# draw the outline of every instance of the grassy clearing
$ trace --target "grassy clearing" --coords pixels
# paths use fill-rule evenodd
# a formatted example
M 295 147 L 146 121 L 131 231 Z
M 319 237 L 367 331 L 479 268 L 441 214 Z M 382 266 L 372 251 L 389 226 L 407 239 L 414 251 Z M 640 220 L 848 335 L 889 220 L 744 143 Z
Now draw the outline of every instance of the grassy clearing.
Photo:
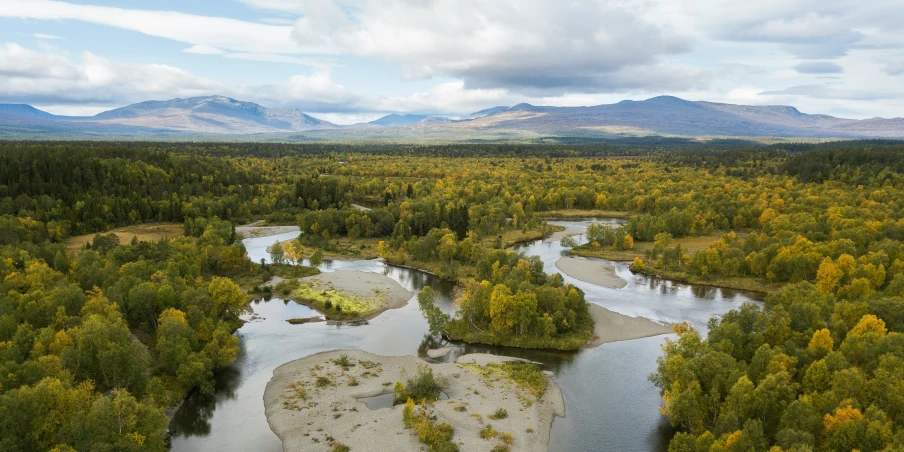
M 158 224 L 148 224 L 128 226 L 101 233 L 100 234 L 104 235 L 112 233 L 119 237 L 120 243 L 127 244 L 135 237 L 140 241 L 156 241 L 166 238 L 179 237 L 183 235 L 184 228 L 182 224 L 178 223 L 160 223 Z M 66 242 L 66 246 L 69 251 L 77 251 L 83 249 L 85 244 L 91 242 L 97 233 L 70 237 Z
M 300 265 L 280 264 L 269 264 L 267 267 L 271 274 L 287 279 L 293 279 L 306 277 L 320 274 L 321 273 L 319 269 L 315 267 L 304 266 Z
M 647 254 L 653 247 L 653 242 L 634 242 L 634 249 L 621 251 L 605 248 L 599 248 L 595 249 L 588 245 L 584 245 L 571 249 L 571 254 L 578 256 L 600 258 L 615 261 L 633 261 L 635 257 L 645 258 Z M 711 244 L 723 236 L 728 231 L 716 231 L 709 234 L 697 236 L 693 236 L 674 239 L 674 244 L 680 244 L 683 249 L 691 254 L 707 249 Z M 739 240 L 743 240 L 747 233 L 737 233 Z
M 290 293 L 292 299 L 324 314 L 328 319 L 341 320 L 350 320 L 364 318 L 379 310 L 384 304 L 381 300 L 386 295 L 375 290 L 375 296 L 367 298 L 330 289 L 321 289 L 313 285 L 295 282 L 299 284 Z
M 378 246 L 380 239 L 374 238 L 367 238 L 351 239 L 347 237 L 330 238 L 330 244 L 328 248 L 322 249 L 325 259 L 346 259 L 350 258 L 357 259 L 374 259 L 379 257 Z

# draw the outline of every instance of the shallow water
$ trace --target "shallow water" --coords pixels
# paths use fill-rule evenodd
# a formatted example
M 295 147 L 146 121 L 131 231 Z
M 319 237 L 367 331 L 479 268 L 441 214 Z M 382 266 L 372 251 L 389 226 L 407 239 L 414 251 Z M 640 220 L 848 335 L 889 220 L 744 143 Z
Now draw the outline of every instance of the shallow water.
M 192 394 L 173 418 L 173 451 L 251 450 L 276 452 L 281 450 L 280 440 L 270 431 L 264 414 L 263 391 L 275 368 L 284 363 L 318 352 L 351 347 L 382 355 L 424 355 L 423 341 L 429 333 L 415 301 L 399 309 L 387 311 L 363 326 L 339 326 L 316 323 L 290 325 L 285 319 L 316 315 L 310 308 L 275 299 L 252 303 L 256 318 L 238 330 L 242 349 L 236 362 L 218 374 L 216 392 L 210 395 Z M 661 346 L 667 335 L 606 344 L 596 348 L 574 352 L 555 352 L 460 344 L 442 361 L 451 360 L 464 353 L 483 352 L 524 358 L 539 362 L 554 373 L 566 399 L 567 417 L 555 419 L 548 449 L 555 451 L 615 450 L 622 451 L 665 450 L 671 431 L 665 418 L 659 414 L 660 399 L 657 389 L 646 379 L 655 369 Z M 708 318 L 740 306 L 745 301 L 756 300 L 758 295 L 723 289 L 687 285 L 630 273 L 626 263 L 615 263 L 617 274 L 629 283 L 623 289 L 609 289 L 564 277 L 585 291 L 588 300 L 620 313 L 666 322 L 689 321 L 704 332 Z M 389 266 L 378 260 L 325 262 L 322 271 L 355 270 L 386 274 L 414 293 L 429 285 L 441 293 L 443 308 L 450 309 L 453 285 L 420 271 Z M 568 251 L 558 244 L 537 241 L 517 249 L 528 255 L 540 255 L 548 272 L 557 272 L 554 262 Z M 266 248 L 278 240 L 286 240 L 299 235 L 295 232 L 245 240 L 244 244 L 252 261 L 270 260 Z M 552 223 L 585 230 L 587 221 L 557 221 Z M 616 225 L 623 220 L 607 220 Z

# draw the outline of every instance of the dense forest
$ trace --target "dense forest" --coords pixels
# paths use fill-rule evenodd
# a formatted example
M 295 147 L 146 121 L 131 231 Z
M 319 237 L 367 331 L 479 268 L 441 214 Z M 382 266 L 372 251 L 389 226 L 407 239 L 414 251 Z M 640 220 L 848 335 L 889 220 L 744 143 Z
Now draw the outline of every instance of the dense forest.
M 634 271 L 718 285 L 750 284 L 771 291 L 763 308 L 749 305 L 711 321 L 706 335 L 684 325 L 677 340 L 668 342 L 653 381 L 663 390 L 664 412 L 679 430 L 670 450 L 896 450 L 904 445 L 904 245 L 904 144 L 886 141 L 762 146 L 746 142 L 699 142 L 661 139 L 624 143 L 586 143 L 538 145 L 325 145 L 174 143 L 0 143 L 0 450 L 166 450 L 167 411 L 192 390 L 210 390 L 214 371 L 233 362 L 239 349 L 234 333 L 252 281 L 263 281 L 269 270 L 249 261 L 233 227 L 253 220 L 298 225 L 303 233 L 288 257 L 297 262 L 304 255 L 382 256 L 389 263 L 419 267 L 462 283 L 457 315 L 430 326 L 449 337 L 494 344 L 571 349 L 585 342 L 593 330 L 582 292 L 545 273 L 538 260 L 505 250 L 510 245 L 550 234 L 545 217 L 617 215 L 629 219 L 624 228 L 591 228 L 587 252 L 634 254 Z M 70 238 L 129 225 L 164 222 L 182 224 L 183 237 L 121 243 L 116 235 L 98 234 L 84 247 L 66 247 Z M 700 250 L 687 246 L 688 238 L 707 242 Z

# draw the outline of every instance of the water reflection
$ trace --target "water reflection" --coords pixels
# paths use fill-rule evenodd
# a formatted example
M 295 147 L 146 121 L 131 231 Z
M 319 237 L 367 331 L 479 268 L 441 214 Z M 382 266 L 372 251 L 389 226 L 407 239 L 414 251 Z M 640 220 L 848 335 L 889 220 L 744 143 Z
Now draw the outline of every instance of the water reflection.
M 437 359 L 426 358 L 426 350 L 441 344 L 429 332 L 415 302 L 386 312 L 360 327 L 328 325 L 324 322 L 290 326 L 285 319 L 314 316 L 314 310 L 276 298 L 253 303 L 254 314 L 248 316 L 249 322 L 238 331 L 242 348 L 236 363 L 218 374 L 215 394 L 192 394 L 175 415 L 172 425 L 174 451 L 252 450 L 280 452 L 282 444 L 270 430 L 264 414 L 263 391 L 276 366 L 315 353 L 342 348 L 360 349 L 381 355 L 417 355 L 433 362 L 451 361 L 463 354 L 479 352 L 523 358 L 541 363 L 545 369 L 553 371 L 566 399 L 567 417 L 555 420 L 548 449 L 558 451 L 611 450 L 666 450 L 671 428 L 658 410 L 661 403 L 658 391 L 646 378 L 654 371 L 664 336 L 614 343 L 576 352 L 543 351 L 459 343 L 445 344 L 454 348 L 450 354 Z M 624 289 L 607 289 L 564 276 L 565 280 L 583 289 L 589 301 L 626 315 L 646 317 L 661 322 L 689 321 L 704 333 L 708 319 L 760 298 L 758 294 L 680 283 L 631 273 L 627 263 L 614 263 L 616 274 L 629 283 Z M 376 260 L 328 261 L 320 267 L 322 271 L 353 270 L 384 274 L 414 293 L 429 285 L 440 293 L 439 306 L 450 312 L 455 285 L 423 272 L 391 266 Z M 557 272 L 555 261 L 569 252 L 558 243 L 533 242 L 516 249 L 528 255 L 539 255 L 549 273 Z M 244 240 L 250 259 L 270 261 L 266 248 L 278 240 L 287 240 L 298 236 L 298 232 Z M 552 223 L 584 231 L 588 221 L 553 221 Z M 622 224 L 625 220 L 610 220 L 609 224 Z

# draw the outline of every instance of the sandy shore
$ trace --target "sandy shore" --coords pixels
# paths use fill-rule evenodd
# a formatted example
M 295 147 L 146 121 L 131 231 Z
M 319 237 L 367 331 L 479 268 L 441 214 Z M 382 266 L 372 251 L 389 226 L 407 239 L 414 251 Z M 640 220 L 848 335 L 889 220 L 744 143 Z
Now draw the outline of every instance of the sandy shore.
M 264 395 L 265 411 L 270 427 L 282 441 L 284 451 L 330 451 L 332 440 L 347 445 L 352 450 L 411 452 L 426 450 L 411 431 L 404 428 L 401 405 L 373 410 L 357 399 L 392 393 L 394 384 L 416 374 L 419 366 L 429 365 L 435 376 L 447 382 L 443 391 L 449 399 L 438 401 L 430 408 L 438 423 L 447 422 L 454 427 L 454 440 L 462 451 L 489 451 L 500 443 L 498 439 L 481 440 L 479 431 L 489 424 L 497 431 L 511 433 L 514 437 L 512 451 L 547 451 L 550 429 L 555 416 L 565 416 L 564 400 L 560 389 L 551 378 L 545 394 L 538 400 L 507 379 L 492 380 L 479 375 L 474 369 L 459 363 L 428 364 L 413 356 L 386 357 L 355 350 L 338 350 L 314 355 L 287 363 L 275 369 Z M 356 365 L 345 370 L 332 361 L 344 353 Z M 508 418 L 492 421 L 486 417 L 500 408 L 508 410 Z M 319 378 L 330 379 L 330 384 L 316 385 Z M 348 386 L 353 376 L 356 380 L 357 386 Z
M 594 338 L 585 345 L 587 349 L 606 343 L 622 341 L 654 336 L 671 333 L 671 325 L 663 325 L 641 317 L 632 317 L 617 313 L 593 303 L 589 303 L 591 315 L 595 321 Z
M 544 238 L 544 243 L 556 243 L 560 241 L 564 237 L 569 236 L 573 236 L 583 234 L 584 232 L 578 229 L 572 228 L 567 228 L 561 231 L 555 232 L 545 239 Z
M 562 257 L 555 264 L 556 268 L 571 277 L 581 281 L 609 288 L 621 288 L 626 286 L 627 282 L 616 275 L 614 268 L 611 264 L 601 260 L 570 257 Z
M 281 234 L 300 230 L 298 226 L 259 226 L 256 225 L 261 222 L 257 222 L 248 225 L 238 226 L 235 229 L 236 235 L 243 239 L 248 238 L 260 237 L 264 236 Z
M 407 290 L 394 280 L 382 274 L 367 272 L 343 270 L 332 271 L 300 279 L 303 283 L 312 284 L 321 290 L 335 290 L 341 293 L 357 295 L 357 296 L 372 299 L 383 305 L 383 306 L 367 318 L 371 318 L 376 316 L 388 309 L 393 309 L 405 306 L 414 294 Z

